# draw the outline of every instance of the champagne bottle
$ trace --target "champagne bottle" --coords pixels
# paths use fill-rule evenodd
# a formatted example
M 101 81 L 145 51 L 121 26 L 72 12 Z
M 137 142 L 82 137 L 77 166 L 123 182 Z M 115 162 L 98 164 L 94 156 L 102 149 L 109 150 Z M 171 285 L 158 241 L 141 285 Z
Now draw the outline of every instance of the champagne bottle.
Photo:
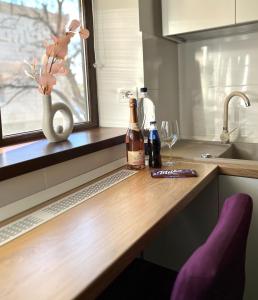
M 127 164 L 127 168 L 136 170 L 143 169 L 145 166 L 145 158 L 144 143 L 144 139 L 141 130 L 139 129 L 137 115 L 137 108 L 136 99 L 132 98 L 129 102 L 130 112 L 130 120 L 129 127 L 126 134 L 126 142 Z

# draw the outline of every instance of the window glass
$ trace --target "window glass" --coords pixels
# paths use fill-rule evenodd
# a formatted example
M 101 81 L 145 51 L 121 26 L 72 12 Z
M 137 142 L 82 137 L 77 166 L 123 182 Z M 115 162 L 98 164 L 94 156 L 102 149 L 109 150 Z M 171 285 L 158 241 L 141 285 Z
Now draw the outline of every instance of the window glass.
M 43 0 L 39 1 L 29 0 L 0 0 L 0 100 L 3 136 L 41 129 L 42 105 L 43 97 L 37 90 L 37 84 L 25 75 L 25 60 L 31 62 L 35 58 L 40 62 L 45 50 L 44 45 L 44 41 L 49 40 L 51 35 L 58 36 L 64 34 L 65 25 L 72 19 L 80 19 L 80 1 L 76 0 Z M 58 101 L 62 101 L 70 106 L 73 112 L 74 120 L 76 123 L 89 121 L 88 114 L 87 83 L 83 60 L 84 58 L 83 52 L 84 46 L 78 34 L 71 39 L 69 46 L 68 57 L 66 62 L 69 72 L 67 76 L 58 76 L 57 83 L 52 93 L 53 102 Z M 59 118 L 57 114 L 57 123 Z

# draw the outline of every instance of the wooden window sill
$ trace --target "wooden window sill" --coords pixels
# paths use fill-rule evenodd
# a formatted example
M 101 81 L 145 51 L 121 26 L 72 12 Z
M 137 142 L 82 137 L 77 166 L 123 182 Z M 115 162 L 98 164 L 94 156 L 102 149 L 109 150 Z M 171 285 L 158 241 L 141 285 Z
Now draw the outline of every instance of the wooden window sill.
M 125 133 L 125 129 L 119 128 L 97 128 L 88 130 L 71 134 L 71 135 L 67 141 L 58 143 L 48 143 L 46 139 L 36 141 L 19 145 L 0 148 L 0 181 L 4 180 L 33 171 L 53 165 L 91 153 L 120 144 L 124 143 Z

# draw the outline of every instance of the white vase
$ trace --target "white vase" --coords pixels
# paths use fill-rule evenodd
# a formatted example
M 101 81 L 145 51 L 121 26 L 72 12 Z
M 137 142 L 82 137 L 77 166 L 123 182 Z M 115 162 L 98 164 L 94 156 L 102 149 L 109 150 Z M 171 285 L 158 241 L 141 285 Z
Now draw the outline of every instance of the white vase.
M 71 133 L 73 129 L 73 125 L 74 125 L 72 112 L 68 106 L 61 102 L 52 104 L 52 102 L 51 95 L 43 95 L 43 110 L 42 129 L 45 136 L 49 142 L 59 142 L 67 140 L 68 137 Z M 62 114 L 63 120 L 63 126 L 57 126 L 55 129 L 54 124 L 54 117 L 57 111 L 58 111 Z

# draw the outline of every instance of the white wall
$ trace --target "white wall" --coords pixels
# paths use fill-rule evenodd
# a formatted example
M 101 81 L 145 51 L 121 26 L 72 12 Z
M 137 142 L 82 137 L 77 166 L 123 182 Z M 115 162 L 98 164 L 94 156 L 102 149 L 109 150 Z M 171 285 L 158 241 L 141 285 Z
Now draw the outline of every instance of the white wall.
M 159 124 L 162 120 L 173 119 L 179 119 L 179 107 L 178 84 L 178 65 L 177 44 L 166 39 L 162 38 L 161 5 L 160 1 L 154 0 L 139 0 L 140 20 L 140 29 L 143 34 L 143 55 L 144 77 L 144 83 L 148 88 L 150 97 L 154 102 L 156 106 L 156 118 Z
M 143 86 L 143 67 L 142 44 L 142 36 L 139 27 L 139 17 L 138 0 L 128 0 L 124 1 L 116 0 L 94 0 L 93 3 L 94 4 L 95 48 L 97 66 L 97 77 L 100 125 L 107 127 L 128 127 L 129 115 L 128 103 L 119 103 L 118 96 L 118 88 L 133 88 Z
M 235 99 L 230 103 L 229 112 L 229 129 L 240 127 L 232 136 L 232 140 L 252 142 L 258 142 L 257 120 L 258 110 L 258 33 L 252 33 L 246 35 L 212 39 L 204 41 L 190 42 L 179 45 L 179 73 L 181 136 L 185 138 L 192 138 L 206 140 L 218 140 L 222 130 L 223 114 L 223 103 L 225 96 L 234 90 L 239 90 L 247 93 L 251 100 L 251 107 L 246 109 L 240 106 L 240 100 Z
M 143 34 L 144 64 L 144 70 L 145 84 L 148 88 L 150 97 L 156 105 L 156 118 L 159 125 L 162 120 L 170 120 L 174 119 L 179 120 L 179 108 L 178 85 L 178 78 L 177 49 L 177 45 L 170 41 L 148 34 Z
M 0 221 L 10 216 L 13 213 L 22 211 L 47 200 L 54 197 L 56 193 L 61 194 L 75 187 L 87 182 L 88 178 L 91 180 L 115 169 L 125 164 L 125 144 L 115 146 L 99 151 L 58 164 L 6 180 L 0 182 Z M 86 176 L 91 172 L 93 177 Z
M 158 121 L 170 118 L 179 119 L 178 94 L 178 76 L 177 45 L 171 41 L 162 38 L 161 21 L 161 3 L 157 0 L 128 0 L 124 1 L 116 0 L 109 1 L 103 0 L 95 0 L 94 5 L 95 42 L 96 60 L 98 65 L 97 72 L 98 93 L 100 125 L 108 127 L 128 127 L 129 114 L 128 103 L 119 103 L 118 96 L 118 88 L 124 88 L 129 89 L 137 87 L 147 86 L 149 91 L 150 97 L 156 104 L 156 113 Z

